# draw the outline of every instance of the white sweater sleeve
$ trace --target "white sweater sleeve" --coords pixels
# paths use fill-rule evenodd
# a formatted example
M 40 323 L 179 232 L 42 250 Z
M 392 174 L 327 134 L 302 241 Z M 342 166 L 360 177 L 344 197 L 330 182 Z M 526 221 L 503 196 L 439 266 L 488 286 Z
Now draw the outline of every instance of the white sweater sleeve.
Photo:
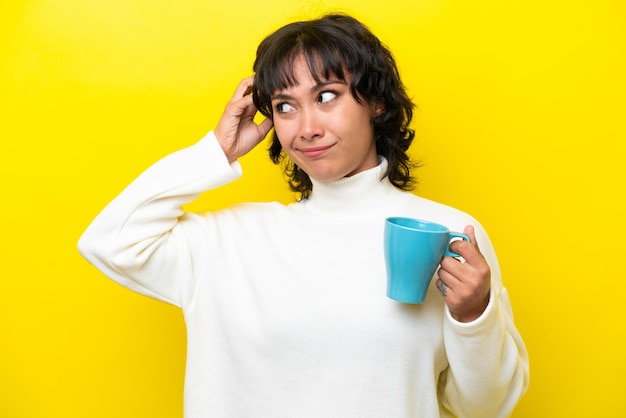
M 528 387 L 529 377 L 528 354 L 524 343 L 514 324 L 511 305 L 506 290 L 503 286 L 500 270 L 493 248 L 484 230 L 480 227 L 477 231 L 478 240 L 481 244 L 481 250 L 490 262 L 492 272 L 490 301 L 484 313 L 475 321 L 468 323 L 462 323 L 455 320 L 447 308 L 444 323 L 444 338 L 449 364 L 449 368 L 443 381 L 444 389 L 443 404 L 461 418 L 506 417 L 511 414 L 515 406 Z
M 122 285 L 141 294 L 179 306 L 192 295 L 196 277 L 207 261 L 206 247 L 198 237 L 203 235 L 205 224 L 200 216 L 183 212 L 182 206 L 193 200 L 201 193 L 232 181 L 240 176 L 241 170 L 238 163 L 229 164 L 213 133 L 211 132 L 196 144 L 165 157 L 150 167 L 135 180 L 117 197 L 105 207 L 82 235 L 78 244 L 79 251 L 91 263 L 110 278 Z

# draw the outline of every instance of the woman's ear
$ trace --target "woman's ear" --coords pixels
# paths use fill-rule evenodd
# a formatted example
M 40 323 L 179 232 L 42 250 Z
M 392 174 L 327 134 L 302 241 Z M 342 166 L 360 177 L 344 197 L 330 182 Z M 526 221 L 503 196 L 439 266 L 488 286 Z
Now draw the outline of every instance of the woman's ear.
M 373 109 L 373 116 L 376 117 L 381 115 L 385 110 L 384 102 L 381 100 L 377 100 L 373 102 L 372 111 Z

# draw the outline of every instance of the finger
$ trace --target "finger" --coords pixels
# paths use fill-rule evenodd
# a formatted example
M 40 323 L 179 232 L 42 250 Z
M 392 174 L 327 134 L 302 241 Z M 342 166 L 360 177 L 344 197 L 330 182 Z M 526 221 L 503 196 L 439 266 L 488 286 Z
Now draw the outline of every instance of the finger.
M 470 242 L 463 240 L 457 240 L 453 241 L 450 245 L 450 250 L 459 254 L 463 258 L 464 262 L 472 264 L 472 260 L 476 261 L 483 258 L 479 248 L 475 234 L 474 226 L 469 225 L 464 228 L 464 233 L 470 238 Z
M 238 119 L 245 120 L 251 120 L 256 115 L 257 110 L 250 95 L 246 95 L 236 100 L 233 98 L 226 107 L 225 114 L 229 115 Z
M 265 118 L 258 126 L 259 134 L 260 134 L 263 139 L 269 132 L 273 126 L 273 122 L 270 118 Z
M 249 77 L 245 78 L 240 82 L 233 95 L 230 102 L 237 101 L 243 97 L 248 96 L 251 92 L 252 87 L 254 79 L 254 75 Z
M 237 105 L 242 108 L 241 118 L 246 119 L 253 119 L 257 112 L 256 106 L 254 105 L 252 97 L 250 95 L 246 95 L 239 101 Z
M 464 233 L 470 237 L 471 242 L 477 249 L 479 248 L 477 240 L 475 234 L 475 230 L 474 226 L 470 225 L 467 225 L 464 229 Z
M 448 296 L 448 291 L 449 287 L 448 286 L 443 280 L 439 279 L 438 279 L 436 283 L 436 286 L 444 299 Z
M 440 267 L 438 271 L 438 275 L 439 279 L 443 280 L 450 288 L 454 288 L 462 282 L 461 278 L 463 274 L 463 265 L 457 260 L 451 257 L 443 257 Z

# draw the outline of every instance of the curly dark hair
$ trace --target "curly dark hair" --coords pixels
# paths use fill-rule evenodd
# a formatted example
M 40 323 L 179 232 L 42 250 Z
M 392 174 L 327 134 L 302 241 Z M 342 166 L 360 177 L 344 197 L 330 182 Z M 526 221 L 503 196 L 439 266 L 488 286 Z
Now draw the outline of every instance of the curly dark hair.
M 269 118 L 274 117 L 270 98 L 276 91 L 298 85 L 294 73 L 294 61 L 301 56 L 305 57 L 312 75 L 316 81 L 326 80 L 333 76 L 345 82 L 347 73 L 351 78 L 350 87 L 352 95 L 358 103 L 382 103 L 384 111 L 373 118 L 374 133 L 377 152 L 388 160 L 388 166 L 385 175 L 395 187 L 404 190 L 411 190 L 416 182 L 410 170 L 418 165 L 410 160 L 407 151 L 414 138 L 414 130 L 409 128 L 413 113 L 413 104 L 406 92 L 394 59 L 389 49 L 364 25 L 353 17 L 341 14 L 329 14 L 318 19 L 291 23 L 279 29 L 264 39 L 259 45 L 254 65 L 255 79 L 252 93 L 254 102 L 260 113 Z M 308 175 L 286 156 L 275 132 L 269 150 L 270 159 L 276 164 L 285 161 L 285 171 L 291 190 L 300 193 L 301 199 L 309 198 L 313 186 Z

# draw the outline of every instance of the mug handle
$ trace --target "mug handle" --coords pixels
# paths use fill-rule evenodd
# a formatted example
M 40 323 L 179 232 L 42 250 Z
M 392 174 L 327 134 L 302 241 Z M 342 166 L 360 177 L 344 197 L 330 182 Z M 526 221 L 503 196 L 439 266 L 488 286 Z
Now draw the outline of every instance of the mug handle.
M 448 256 L 457 258 L 462 256 L 456 252 L 450 251 L 449 246 L 453 239 L 456 238 L 460 238 L 468 242 L 472 242 L 471 241 L 468 235 L 462 233 L 454 232 L 449 232 L 448 238 L 448 242 L 446 248 L 444 252 L 444 256 Z

